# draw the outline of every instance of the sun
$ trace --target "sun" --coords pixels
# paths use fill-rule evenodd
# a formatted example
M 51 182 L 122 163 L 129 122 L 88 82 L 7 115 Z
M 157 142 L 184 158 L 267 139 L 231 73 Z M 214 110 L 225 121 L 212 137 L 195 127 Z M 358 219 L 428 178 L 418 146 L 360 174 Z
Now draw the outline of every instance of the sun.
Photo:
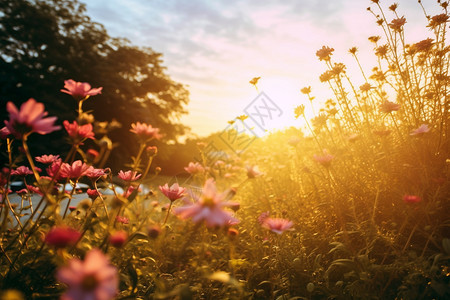
M 306 106 L 305 115 L 308 120 L 314 117 L 314 110 L 318 110 L 318 107 L 313 109 L 306 95 L 302 94 L 300 91 L 302 87 L 300 83 L 294 78 L 281 76 L 262 76 L 257 86 L 258 88 L 258 92 L 263 93 L 279 108 L 280 112 L 266 118 L 264 129 L 265 129 L 265 135 L 275 131 L 283 130 L 292 127 L 305 127 L 305 120 L 302 118 L 295 119 L 294 108 L 302 104 Z

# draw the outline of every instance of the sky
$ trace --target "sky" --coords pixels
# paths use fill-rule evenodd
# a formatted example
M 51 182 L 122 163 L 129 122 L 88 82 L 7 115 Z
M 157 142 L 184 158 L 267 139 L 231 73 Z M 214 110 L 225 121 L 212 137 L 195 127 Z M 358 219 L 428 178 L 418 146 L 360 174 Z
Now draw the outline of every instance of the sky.
M 93 21 L 103 24 L 111 37 L 127 37 L 134 45 L 151 47 L 155 51 L 163 54 L 163 63 L 172 79 L 185 85 L 190 92 L 189 114 L 182 117 L 179 121 L 190 127 L 193 133 L 202 136 L 224 130 L 230 121 L 244 113 L 261 91 L 278 107 L 277 117 L 267 124 L 267 130 L 280 129 L 286 126 L 297 126 L 293 111 L 296 106 L 304 103 L 307 107 L 307 114 L 312 117 L 312 110 L 306 96 L 300 93 L 301 88 L 311 85 L 316 112 L 324 101 L 332 97 L 325 84 L 319 82 L 319 75 L 325 71 L 325 65 L 317 59 L 315 52 L 323 46 L 334 47 L 333 61 L 345 63 L 355 85 L 360 86 L 364 81 L 357 71 L 357 66 L 347 50 L 355 45 L 359 50 L 358 55 L 365 71 L 369 72 L 376 63 L 372 45 L 367 38 L 374 35 L 383 35 L 381 28 L 376 25 L 374 16 L 366 9 L 370 6 L 376 11 L 370 0 L 320 0 L 316 1 L 300 0 L 251 0 L 245 1 L 213 0 L 84 0 L 87 6 L 87 13 Z M 406 40 L 414 43 L 433 35 L 424 28 L 427 23 L 422 10 L 416 0 L 397 0 L 399 16 L 406 16 L 407 22 L 405 26 Z M 440 12 L 433 0 L 422 0 L 430 15 Z M 388 20 L 395 18 L 386 7 L 394 3 L 381 0 Z M 257 90 L 248 82 L 254 77 L 261 77 Z

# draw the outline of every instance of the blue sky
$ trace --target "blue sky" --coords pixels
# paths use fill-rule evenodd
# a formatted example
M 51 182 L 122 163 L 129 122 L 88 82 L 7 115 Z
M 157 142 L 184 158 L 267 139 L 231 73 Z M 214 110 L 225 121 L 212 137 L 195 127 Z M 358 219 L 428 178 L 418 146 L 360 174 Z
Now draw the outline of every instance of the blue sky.
M 263 0 L 236 1 L 176 0 L 172 1 L 156 0 L 86 0 L 88 15 L 95 21 L 103 24 L 111 36 L 128 38 L 135 45 L 148 46 L 161 53 L 169 75 L 175 80 L 187 85 L 191 95 L 191 102 L 188 107 L 189 115 L 182 117 L 181 121 L 191 127 L 194 133 L 203 135 L 226 128 L 228 121 L 243 113 L 243 109 L 257 96 L 257 92 L 248 82 L 252 77 L 261 76 L 259 88 L 281 107 L 284 113 L 281 123 L 273 124 L 275 128 L 295 124 L 293 108 L 308 101 L 299 91 L 303 86 L 312 86 L 317 99 L 317 105 L 332 96 L 318 78 L 326 67 L 316 59 L 315 52 L 325 44 L 336 49 L 333 58 L 348 65 L 349 72 L 356 67 L 347 52 L 350 47 L 357 46 L 366 71 L 370 71 L 375 64 L 371 45 L 367 37 L 382 34 L 381 28 L 376 25 L 374 17 L 365 9 L 373 4 L 368 0 L 354 0 L 316 1 L 296 0 L 275 1 Z M 412 0 L 398 0 L 400 16 L 405 15 L 407 20 L 405 28 L 409 41 L 416 42 L 433 35 L 425 29 L 426 20 L 417 2 Z M 424 6 L 433 8 L 437 12 L 433 0 L 423 0 Z M 362 84 L 362 79 L 355 75 L 354 79 L 356 86 Z M 380 1 L 387 6 L 394 2 Z M 388 12 L 387 19 L 395 18 Z

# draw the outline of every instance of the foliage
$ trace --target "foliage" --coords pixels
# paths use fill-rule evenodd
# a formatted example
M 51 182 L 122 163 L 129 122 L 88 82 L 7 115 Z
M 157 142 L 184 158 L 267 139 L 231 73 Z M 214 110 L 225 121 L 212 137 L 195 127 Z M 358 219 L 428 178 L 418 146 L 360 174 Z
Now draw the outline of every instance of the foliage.
M 125 39 L 111 38 L 101 24 L 93 22 L 85 13 L 85 5 L 77 1 L 57 0 L 10 1 L 2 0 L 0 4 L 0 89 L 2 100 L 19 104 L 32 97 L 45 104 L 50 114 L 58 116 L 62 120 L 75 118 L 76 103 L 65 95 L 58 93 L 65 78 L 88 82 L 95 86 L 104 86 L 104 92 L 93 101 L 87 101 L 84 106 L 87 112 L 94 110 L 99 123 L 97 133 L 101 135 L 102 122 L 115 120 L 123 126 L 111 132 L 111 138 L 118 148 L 110 162 L 111 167 L 119 168 L 127 161 L 123 158 L 130 156 L 137 149 L 127 133 L 132 122 L 138 120 L 153 124 L 164 129 L 165 140 L 174 140 L 177 135 L 184 134 L 186 127 L 173 121 L 185 111 L 184 106 L 188 101 L 188 93 L 182 85 L 170 79 L 162 65 L 161 54 L 149 48 L 133 46 Z M 41 137 L 41 141 L 31 141 L 39 153 L 50 152 L 64 148 L 61 135 L 56 133 L 50 137 Z M 1 111 L 2 120 L 7 118 L 5 111 Z

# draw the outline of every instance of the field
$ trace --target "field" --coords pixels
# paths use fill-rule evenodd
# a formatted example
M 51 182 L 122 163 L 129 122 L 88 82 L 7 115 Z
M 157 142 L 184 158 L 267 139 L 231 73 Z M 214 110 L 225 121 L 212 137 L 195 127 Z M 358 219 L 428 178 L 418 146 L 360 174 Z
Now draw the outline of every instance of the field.
M 129 134 L 135 137 L 139 150 L 121 170 L 114 171 L 102 165 L 104 153 L 87 150 L 87 141 L 95 139 L 94 129 L 83 108 L 85 100 L 93 101 L 102 88 L 93 88 L 87 83 L 66 80 L 63 92 L 73 97 L 78 103 L 77 119 L 60 123 L 45 113 L 44 105 L 31 99 L 18 108 L 10 101 L 6 106 L 9 116 L 1 130 L 1 147 L 9 160 L 0 173 L 1 205 L 0 276 L 4 299 L 126 299 L 450 299 L 450 106 L 449 47 L 446 40 L 448 21 L 447 4 L 442 4 L 442 14 L 428 17 L 431 38 L 420 41 L 405 41 L 403 29 L 406 19 L 395 14 L 396 6 L 388 7 L 395 18 L 387 20 L 382 10 L 373 13 L 385 37 L 372 36 L 376 67 L 369 73 L 361 73 L 364 83 L 358 87 L 328 45 L 317 50 L 317 57 L 325 67 L 319 80 L 335 94 L 310 120 L 304 110 L 315 103 L 314 91 L 308 86 L 301 89 L 305 102 L 293 109 L 300 126 L 283 129 L 259 139 L 236 130 L 253 116 L 241 116 L 233 121 L 227 136 L 249 141 L 244 147 L 238 143 L 219 152 L 210 150 L 218 136 L 200 139 L 192 160 L 178 176 L 168 175 L 152 164 L 159 150 L 154 144 L 165 132 L 146 123 L 132 123 Z M 28 145 L 29 135 L 43 135 L 63 130 L 71 145 L 70 152 L 35 156 Z M 349 53 L 359 66 L 358 49 L 350 48 Z M 22 189 L 11 191 L 11 182 L 23 182 Z M 258 88 L 258 77 L 249 82 Z M 84 191 L 75 185 L 85 183 Z

